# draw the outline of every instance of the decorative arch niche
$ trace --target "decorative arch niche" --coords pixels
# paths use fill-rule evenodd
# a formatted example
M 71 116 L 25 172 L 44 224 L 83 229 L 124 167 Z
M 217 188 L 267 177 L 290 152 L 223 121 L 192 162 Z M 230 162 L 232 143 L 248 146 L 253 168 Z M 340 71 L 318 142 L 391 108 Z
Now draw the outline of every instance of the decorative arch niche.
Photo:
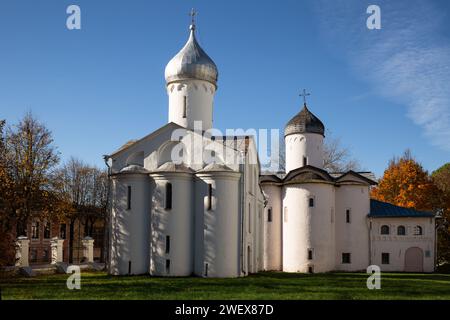
M 186 163 L 187 156 L 187 152 L 185 147 L 182 142 L 173 141 L 169 141 L 164 144 L 158 149 L 157 164 L 158 167 L 168 162 L 173 162 L 178 164 L 182 163 Z M 178 153 L 176 158 L 172 159 L 172 152 Z
M 138 151 L 140 152 L 135 152 L 130 155 L 126 160 L 126 166 L 133 165 L 138 165 L 143 167 L 144 165 L 144 151 Z

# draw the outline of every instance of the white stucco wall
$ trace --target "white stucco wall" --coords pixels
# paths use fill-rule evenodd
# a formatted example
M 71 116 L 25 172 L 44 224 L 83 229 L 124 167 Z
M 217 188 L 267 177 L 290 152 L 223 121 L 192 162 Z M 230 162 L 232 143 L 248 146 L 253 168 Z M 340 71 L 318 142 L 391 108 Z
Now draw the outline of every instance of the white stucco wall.
M 177 83 L 173 83 L 167 86 L 167 92 L 169 99 L 169 114 L 168 121 L 173 122 L 190 129 L 194 129 L 194 121 L 203 121 L 203 131 L 212 128 L 213 116 L 213 101 L 215 93 L 215 87 L 211 83 L 200 80 L 187 80 Z M 184 97 L 186 97 L 187 104 L 186 109 L 186 118 L 183 117 Z
M 303 156 L 307 157 L 307 164 L 313 166 L 320 168 L 323 168 L 323 136 L 319 134 L 309 133 L 305 133 L 301 134 L 292 134 L 285 137 L 286 155 L 286 172 L 296 169 L 303 166 Z
M 335 266 L 335 247 L 334 226 L 331 220 L 331 210 L 334 206 L 335 202 L 334 186 L 330 184 L 320 183 L 307 183 L 299 185 L 297 184 L 283 186 L 283 193 L 283 271 L 292 272 L 308 272 L 309 266 L 313 267 L 313 272 L 325 272 L 333 270 Z M 310 209 L 308 201 L 310 197 L 314 197 L 314 207 Z M 308 261 L 308 249 L 313 249 L 313 259 Z M 286 209 L 288 210 L 287 217 L 285 221 Z
M 116 275 L 132 274 L 143 274 L 148 273 L 149 267 L 150 237 L 150 216 L 151 204 L 148 198 L 150 193 L 151 185 L 149 177 L 144 174 L 121 174 L 113 177 L 112 182 L 112 200 L 111 233 L 111 249 L 110 273 Z M 127 202 L 128 186 L 131 186 L 131 209 L 127 211 Z M 129 270 L 129 265 L 131 261 L 131 270 Z
M 264 210 L 264 270 L 281 270 L 282 266 L 281 252 L 282 246 L 282 211 L 281 186 L 270 184 L 263 184 L 263 188 L 264 192 L 267 196 L 267 204 Z M 270 208 L 272 212 L 272 221 L 268 222 L 268 212 Z
M 423 253 L 423 272 L 433 272 L 435 259 L 434 255 L 435 249 L 435 222 L 434 218 L 371 218 L 371 228 L 370 232 L 371 236 L 372 255 L 371 260 L 371 264 L 379 265 L 382 271 L 405 271 L 405 253 L 407 249 L 415 247 L 420 248 Z M 414 226 L 421 225 L 423 231 L 423 235 L 414 236 Z M 390 229 L 390 235 L 381 235 L 381 225 L 387 225 Z M 397 234 L 397 227 L 401 225 L 406 227 L 406 235 L 402 236 Z M 382 264 L 382 253 L 389 253 L 389 264 Z
M 369 186 L 354 184 L 344 184 L 336 189 L 335 227 L 336 251 L 336 270 L 345 271 L 354 271 L 365 270 L 369 264 L 369 227 L 367 217 L 370 211 Z M 351 257 L 350 264 L 342 263 L 342 253 L 350 253 Z M 346 220 L 346 210 L 350 210 L 350 224 Z
M 240 173 L 236 172 L 210 172 L 206 173 L 196 173 L 197 178 L 195 188 L 196 202 L 195 217 L 196 221 L 195 236 L 196 249 L 195 258 L 195 274 L 205 278 L 206 264 L 208 265 L 207 277 L 236 277 L 240 276 L 239 260 L 240 250 L 239 246 L 240 242 L 239 195 L 239 181 Z M 213 190 L 212 194 L 213 198 L 212 210 L 207 210 L 207 206 L 208 184 L 212 184 Z
M 152 232 L 151 237 L 151 255 L 150 274 L 160 276 L 188 276 L 192 274 L 194 269 L 194 190 L 193 175 L 188 173 L 176 172 L 170 173 L 159 173 L 150 175 L 155 182 L 155 187 L 151 199 L 153 209 L 151 215 Z M 166 190 L 166 185 L 168 182 L 172 184 L 172 209 L 165 210 Z M 166 254 L 166 236 L 170 236 L 170 251 Z M 170 272 L 166 271 L 166 260 L 170 260 Z

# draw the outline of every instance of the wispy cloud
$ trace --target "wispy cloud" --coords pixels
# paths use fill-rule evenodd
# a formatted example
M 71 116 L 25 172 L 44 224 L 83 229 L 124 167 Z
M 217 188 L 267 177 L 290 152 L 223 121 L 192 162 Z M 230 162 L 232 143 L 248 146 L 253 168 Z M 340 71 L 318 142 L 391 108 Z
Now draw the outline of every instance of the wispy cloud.
M 418 125 L 422 127 L 431 144 L 450 152 L 450 44 L 448 39 L 444 39 L 439 35 L 443 27 L 443 15 L 434 7 L 432 2 L 414 0 L 400 4 L 396 1 L 376 1 L 381 8 L 382 18 L 382 30 L 368 30 L 365 26 L 365 20 L 368 16 L 364 10 L 371 3 L 359 0 L 332 1 L 321 0 L 317 4 L 317 14 L 320 19 L 325 37 L 332 47 L 339 42 L 341 52 L 346 58 L 349 64 L 363 77 L 368 80 L 379 93 L 388 98 L 407 107 L 407 115 Z

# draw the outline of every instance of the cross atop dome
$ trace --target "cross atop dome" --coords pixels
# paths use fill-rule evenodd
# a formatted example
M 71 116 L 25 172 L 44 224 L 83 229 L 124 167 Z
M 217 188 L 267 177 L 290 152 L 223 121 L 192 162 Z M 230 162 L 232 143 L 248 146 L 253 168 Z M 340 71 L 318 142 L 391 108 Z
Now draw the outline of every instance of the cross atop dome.
M 195 18 L 198 13 L 194 8 L 192 8 L 189 14 L 189 15 L 191 18 L 191 23 L 190 28 L 193 30 L 195 30 Z
M 303 97 L 304 102 L 304 106 L 306 106 L 306 97 L 311 95 L 311 94 L 306 92 L 306 89 L 303 89 L 303 93 L 299 94 L 299 96 Z

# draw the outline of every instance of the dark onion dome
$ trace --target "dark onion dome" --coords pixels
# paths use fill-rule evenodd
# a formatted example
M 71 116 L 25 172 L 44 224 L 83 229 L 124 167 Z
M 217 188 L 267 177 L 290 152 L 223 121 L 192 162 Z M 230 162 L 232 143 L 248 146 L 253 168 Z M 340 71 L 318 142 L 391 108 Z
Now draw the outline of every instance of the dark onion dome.
M 211 83 L 217 88 L 218 74 L 218 69 L 214 62 L 205 52 L 198 43 L 195 36 L 195 25 L 190 25 L 190 35 L 188 40 L 184 47 L 170 60 L 165 69 L 165 77 L 167 85 L 174 82 L 190 79 L 203 80 Z
M 292 134 L 311 133 L 321 134 L 323 137 L 325 129 L 323 123 L 314 114 L 310 112 L 305 103 L 303 109 L 288 122 L 285 128 L 285 136 Z

